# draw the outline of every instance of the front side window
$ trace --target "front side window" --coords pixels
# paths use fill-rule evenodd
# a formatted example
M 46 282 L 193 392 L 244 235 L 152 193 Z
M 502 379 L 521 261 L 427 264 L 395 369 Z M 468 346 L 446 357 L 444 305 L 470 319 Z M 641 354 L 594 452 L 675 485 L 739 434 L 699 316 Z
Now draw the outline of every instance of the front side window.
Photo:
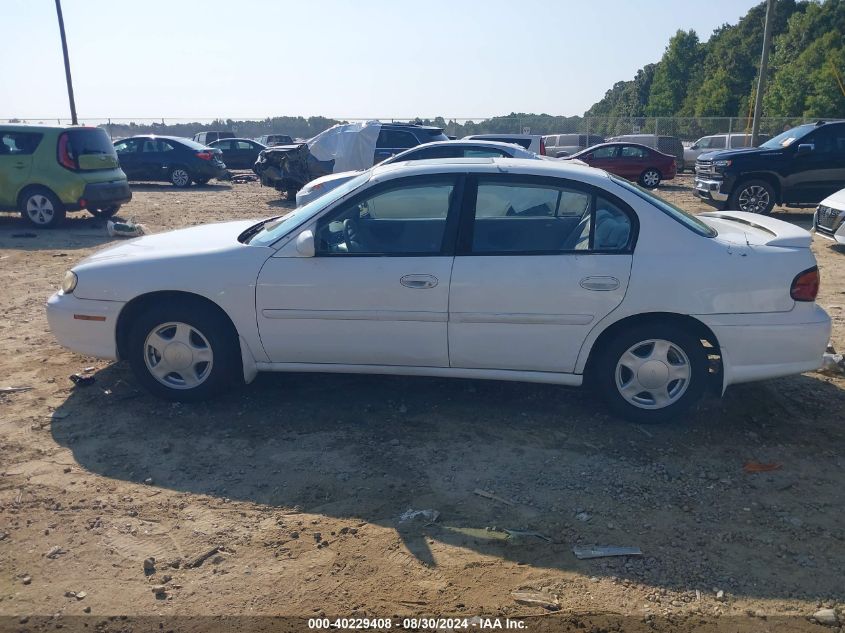
M 138 148 L 138 140 L 129 139 L 118 142 L 114 147 L 117 154 L 120 155 L 132 154 L 136 152 Z
M 597 159 L 607 159 L 615 157 L 617 152 L 617 146 L 610 146 L 608 147 L 603 147 L 595 149 L 592 153 L 592 158 Z
M 478 183 L 474 217 L 472 225 L 471 253 L 476 254 L 498 254 L 519 253 L 530 254 L 551 253 L 575 250 L 580 235 L 590 236 L 592 197 L 589 191 L 547 184 L 514 181 L 502 182 L 495 180 L 480 179 Z
M 254 146 L 250 143 L 246 141 L 237 141 L 236 144 L 236 149 L 241 150 L 252 150 Z
M 454 180 L 451 176 L 401 182 L 382 188 L 370 195 L 366 195 L 341 206 L 319 221 L 315 231 L 317 256 L 354 255 L 432 255 L 441 253 L 446 232 L 446 224 L 454 190 Z
M 38 133 L 24 132 L 5 132 L 0 135 L 0 155 L 7 155 L 11 154 L 18 155 L 32 155 L 41 141 L 42 135 Z
M 835 156 L 833 155 L 845 156 L 845 125 L 829 125 L 817 130 L 806 139 L 802 139 L 801 143 L 810 143 L 814 145 L 814 153 Z

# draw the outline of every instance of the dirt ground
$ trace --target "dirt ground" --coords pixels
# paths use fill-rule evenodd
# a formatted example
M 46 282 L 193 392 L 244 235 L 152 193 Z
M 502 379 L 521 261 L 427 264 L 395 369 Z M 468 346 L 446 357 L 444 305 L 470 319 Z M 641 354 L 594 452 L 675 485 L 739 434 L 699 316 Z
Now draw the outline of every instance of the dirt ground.
M 845 609 L 845 380 L 816 373 L 731 388 L 723 399 L 710 398 L 682 422 L 645 428 L 609 417 L 594 394 L 555 386 L 409 377 L 263 374 L 251 385 L 207 404 L 179 405 L 159 401 L 139 390 L 127 366 L 77 356 L 59 347 L 48 331 L 43 304 L 72 263 L 110 243 L 101 222 L 75 213 L 60 230 L 32 232 L 18 216 L 0 216 L 0 386 L 32 386 L 32 391 L 0 394 L 0 630 L 239 630 L 308 630 L 305 620 L 263 620 L 255 616 L 380 617 L 431 616 L 515 618 L 525 630 L 828 630 L 808 618 L 820 608 Z M 156 232 L 205 222 L 266 216 L 291 206 L 275 192 L 253 183 L 175 189 L 169 185 L 133 184 L 134 200 L 121 211 Z M 834 319 L 833 344 L 845 349 L 845 249 L 814 238 L 823 281 L 819 301 Z M 572 547 L 593 544 L 640 547 L 643 557 L 576 560 Z M 686 209 L 705 210 L 692 196 L 688 174 L 659 191 Z M 512 591 L 536 591 L 561 604 L 558 612 L 515 601 Z M 775 216 L 809 228 L 811 211 L 778 210 Z M 92 365 L 96 383 L 75 387 L 68 376 Z M 398 519 L 408 509 L 439 511 L 437 521 Z M 749 461 L 780 464 L 779 470 L 747 475 L 742 466 Z

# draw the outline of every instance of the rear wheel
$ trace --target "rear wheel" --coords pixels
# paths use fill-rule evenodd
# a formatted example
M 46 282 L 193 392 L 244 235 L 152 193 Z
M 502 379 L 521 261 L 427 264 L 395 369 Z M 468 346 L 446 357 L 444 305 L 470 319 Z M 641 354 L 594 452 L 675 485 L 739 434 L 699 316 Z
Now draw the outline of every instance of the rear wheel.
M 23 217 L 36 227 L 41 228 L 53 228 L 62 223 L 66 215 L 65 207 L 55 194 L 45 188 L 33 188 L 25 192 L 20 198 L 20 210 Z
M 775 192 L 771 185 L 767 182 L 763 180 L 749 180 L 738 184 L 728 200 L 728 208 L 747 212 L 768 215 L 774 206 L 775 200 Z
M 152 306 L 141 314 L 131 326 L 128 341 L 128 360 L 140 383 L 156 396 L 173 401 L 194 402 L 211 398 L 237 382 L 237 371 L 241 366 L 236 334 L 224 316 L 199 303 L 178 301 L 170 304 Z
M 654 188 L 659 185 L 661 178 L 661 174 L 657 169 L 649 168 L 640 175 L 639 182 L 643 187 L 650 188 Z
M 675 418 L 687 410 L 700 399 L 705 389 L 708 373 L 707 357 L 701 341 L 674 323 L 656 321 L 636 325 L 621 331 L 611 339 L 600 353 L 596 367 L 596 379 L 613 412 L 632 421 L 644 423 L 659 423 Z
M 181 188 L 188 187 L 191 183 L 191 179 L 190 175 L 186 169 L 182 167 L 175 167 L 171 170 L 169 178 L 171 183 L 175 186 Z

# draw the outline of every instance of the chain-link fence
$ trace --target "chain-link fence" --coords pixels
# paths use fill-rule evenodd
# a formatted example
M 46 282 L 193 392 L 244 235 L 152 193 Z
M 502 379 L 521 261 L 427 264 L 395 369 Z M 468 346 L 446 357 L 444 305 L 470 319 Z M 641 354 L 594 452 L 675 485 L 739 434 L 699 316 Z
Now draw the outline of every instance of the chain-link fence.
M 582 134 L 608 138 L 629 134 L 652 134 L 677 137 L 687 145 L 703 136 L 722 133 L 751 133 L 751 119 L 742 117 L 559 117 L 544 115 L 513 115 L 500 117 L 438 117 L 431 119 L 415 117 L 332 117 L 205 118 L 200 117 L 124 118 L 81 117 L 79 124 L 101 126 L 115 139 L 133 135 L 153 133 L 189 137 L 201 131 L 226 130 L 240 137 L 254 138 L 266 134 L 287 134 L 295 138 L 306 139 L 337 123 L 376 120 L 384 122 L 414 122 L 442 127 L 447 135 L 459 138 L 475 134 Z M 760 134 L 771 136 L 811 120 L 803 117 L 764 117 L 760 123 Z M 1 122 L 62 125 L 71 123 L 67 118 L 20 118 L 0 119 Z

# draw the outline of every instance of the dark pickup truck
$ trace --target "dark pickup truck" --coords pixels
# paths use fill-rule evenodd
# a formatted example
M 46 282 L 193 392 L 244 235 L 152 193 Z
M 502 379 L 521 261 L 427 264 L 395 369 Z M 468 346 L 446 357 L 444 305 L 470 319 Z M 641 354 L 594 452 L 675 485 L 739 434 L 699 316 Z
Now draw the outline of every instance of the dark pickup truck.
M 758 147 L 706 153 L 698 157 L 695 169 L 695 194 L 706 201 L 722 208 L 765 214 L 770 213 L 775 204 L 794 206 L 814 204 L 845 186 L 845 121 L 824 122 L 820 121 L 791 128 Z

